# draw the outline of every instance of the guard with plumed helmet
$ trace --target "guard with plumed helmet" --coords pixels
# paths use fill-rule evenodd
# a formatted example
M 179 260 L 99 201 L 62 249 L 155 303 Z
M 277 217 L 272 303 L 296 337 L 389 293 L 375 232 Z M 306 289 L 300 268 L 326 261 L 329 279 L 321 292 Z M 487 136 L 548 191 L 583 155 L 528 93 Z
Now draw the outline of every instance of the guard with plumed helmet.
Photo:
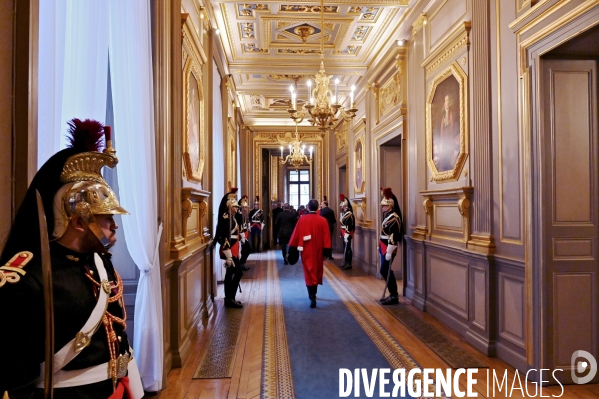
M 237 213 L 237 221 L 240 227 L 240 237 L 241 251 L 240 262 L 242 270 L 245 271 L 251 270 L 247 265 L 246 267 L 246 262 L 251 252 L 251 245 L 249 239 L 249 229 L 250 231 L 248 211 L 249 205 L 249 199 L 247 195 L 243 195 L 240 200 L 239 203 L 240 206 Z
M 355 217 L 353 213 L 353 209 L 349 200 L 343 194 L 339 194 L 341 211 L 339 219 L 341 231 L 341 236 L 343 240 L 344 248 L 344 263 L 341 267 L 342 270 L 348 270 L 352 268 L 352 244 L 355 228 Z
M 254 252 L 260 252 L 261 241 L 262 231 L 264 227 L 264 215 L 263 211 L 259 208 L 259 198 L 257 195 L 255 198 L 254 207 L 249 214 L 250 224 L 252 243 L 252 248 Z
M 238 216 L 239 204 L 237 201 L 237 188 L 233 187 L 229 192 L 225 194 L 221 201 L 218 212 L 218 221 L 216 231 L 215 241 L 220 244 L 220 258 L 226 261 L 224 265 L 226 269 L 224 284 L 225 297 L 224 301 L 225 307 L 236 308 L 244 307 L 240 301 L 235 300 L 236 295 L 243 272 L 240 261 L 241 247 L 240 249 L 241 232 L 241 228 L 238 222 Z
M 112 216 L 127 213 L 101 174 L 103 166 L 113 168 L 118 161 L 113 148 L 110 127 L 95 121 L 74 119 L 69 122 L 69 147 L 53 155 L 37 172 L 20 207 L 0 260 L 0 298 L 3 326 L 0 330 L 0 340 L 3 344 L 0 366 L 0 393 L 8 391 L 10 397 L 41 397 L 62 398 L 141 398 L 144 392 L 126 333 L 126 316 L 123 282 L 112 262 L 109 250 L 115 243 L 117 225 Z
M 386 305 L 390 305 L 399 303 L 398 296 L 399 298 L 396 280 L 391 265 L 397 253 L 397 249 L 403 238 L 403 225 L 401 212 L 397 199 L 393 193 L 391 187 L 382 189 L 383 198 L 381 202 L 381 206 L 383 214 L 379 244 L 379 250 L 381 265 L 380 273 L 386 280 L 386 284 L 389 290 L 389 296 L 381 298 L 381 304 Z

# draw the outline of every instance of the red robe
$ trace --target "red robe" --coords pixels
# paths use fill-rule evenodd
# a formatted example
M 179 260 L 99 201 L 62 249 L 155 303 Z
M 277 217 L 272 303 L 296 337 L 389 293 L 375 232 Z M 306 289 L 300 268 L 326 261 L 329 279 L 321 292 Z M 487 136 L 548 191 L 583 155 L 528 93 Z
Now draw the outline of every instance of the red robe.
M 289 242 L 289 247 L 297 247 L 301 254 L 302 261 L 306 286 L 313 286 L 318 284 L 322 284 L 323 270 L 323 249 L 331 249 L 331 241 L 327 219 L 315 213 L 309 213 L 300 217 Z

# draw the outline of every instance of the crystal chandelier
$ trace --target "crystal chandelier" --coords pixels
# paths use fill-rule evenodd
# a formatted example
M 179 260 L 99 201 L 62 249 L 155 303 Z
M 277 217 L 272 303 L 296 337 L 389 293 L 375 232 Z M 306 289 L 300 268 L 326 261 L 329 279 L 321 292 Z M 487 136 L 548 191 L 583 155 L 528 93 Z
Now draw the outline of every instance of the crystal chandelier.
M 301 166 L 305 164 L 312 165 L 312 158 L 313 148 L 314 147 L 310 146 L 309 151 L 309 158 L 305 154 L 305 143 L 303 146 L 299 138 L 298 128 L 296 122 L 296 131 L 295 138 L 289 145 L 289 149 L 290 153 L 287 157 L 283 158 L 283 153 L 284 147 L 282 146 L 280 147 L 281 151 L 281 158 L 280 163 L 284 164 L 288 163 L 297 170 Z
M 302 109 L 298 110 L 296 106 L 297 94 L 296 89 L 292 84 L 291 89 L 291 102 L 292 108 L 288 110 L 292 118 L 296 123 L 300 123 L 307 117 L 312 126 L 316 126 L 320 130 L 324 132 L 330 128 L 341 118 L 347 121 L 355 117 L 356 110 L 354 102 L 354 93 L 355 87 L 352 85 L 350 101 L 350 107 L 347 111 L 339 102 L 338 91 L 339 78 L 335 80 L 335 87 L 334 94 L 329 88 L 329 83 L 332 76 L 326 75 L 324 67 L 324 0 L 321 0 L 321 26 L 320 71 L 314 76 L 315 88 L 312 90 L 312 81 L 308 79 L 308 94 L 309 98 L 307 102 L 303 104 Z

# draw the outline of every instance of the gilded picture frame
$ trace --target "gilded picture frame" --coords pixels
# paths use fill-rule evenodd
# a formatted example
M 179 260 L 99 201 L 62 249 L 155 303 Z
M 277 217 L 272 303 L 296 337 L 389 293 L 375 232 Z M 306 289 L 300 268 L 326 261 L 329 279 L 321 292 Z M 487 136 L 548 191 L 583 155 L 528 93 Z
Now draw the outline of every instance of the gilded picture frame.
M 194 52 L 194 48 L 190 40 L 184 40 L 183 47 L 184 62 L 183 73 L 183 160 L 185 175 L 186 179 L 191 182 L 202 182 L 206 151 L 205 144 L 205 103 L 203 93 L 203 86 L 200 65 L 198 61 L 198 57 Z
M 467 83 L 467 76 L 458 63 L 454 62 L 430 81 L 426 105 L 426 153 L 427 164 L 431 173 L 431 180 L 439 182 L 457 181 L 467 160 L 468 136 Z
M 366 164 L 365 159 L 365 146 L 364 133 L 355 139 L 353 149 L 353 158 L 354 171 L 353 176 L 354 186 L 354 190 L 356 194 L 362 194 L 365 192 L 366 178 L 365 168 Z

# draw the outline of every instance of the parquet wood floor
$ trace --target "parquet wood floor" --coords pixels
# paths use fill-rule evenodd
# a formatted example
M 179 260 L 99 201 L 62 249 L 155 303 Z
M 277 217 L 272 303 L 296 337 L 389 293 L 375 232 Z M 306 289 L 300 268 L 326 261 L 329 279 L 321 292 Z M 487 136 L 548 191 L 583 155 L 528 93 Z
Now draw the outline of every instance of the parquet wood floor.
M 192 376 L 201 358 L 214 327 L 216 317 L 223 308 L 223 286 L 219 284 L 215 315 L 198 327 L 198 333 L 192 345 L 192 354 L 181 368 L 171 370 L 168 376 L 167 387 L 155 398 L 164 399 L 225 399 L 242 398 L 246 399 L 261 398 L 262 355 L 264 340 L 264 329 L 267 253 L 252 254 L 249 261 L 257 268 L 255 278 L 242 280 L 243 294 L 237 296 L 247 307 L 236 356 L 232 378 L 207 380 L 198 379 L 194 380 Z M 374 317 L 403 347 L 422 368 L 449 368 L 447 364 L 376 302 L 383 292 L 384 282 L 372 276 L 348 277 L 328 260 L 326 265 L 336 278 L 350 290 L 357 299 Z M 497 358 L 486 357 L 466 342 L 457 334 L 428 314 L 412 308 L 414 314 L 431 324 L 455 343 L 490 367 L 497 374 L 502 376 L 506 370 L 510 386 L 514 379 L 515 369 Z M 564 399 L 599 399 L 599 385 L 568 385 L 563 393 L 559 386 L 543 387 L 543 396 L 558 397 Z M 486 371 L 482 368 L 477 375 L 477 382 L 475 389 L 480 398 L 507 398 L 505 394 L 499 393 L 487 395 L 487 384 Z M 528 381 L 528 387 L 531 396 L 525 396 L 518 389 L 512 392 L 512 398 L 529 398 L 534 394 L 536 386 Z M 463 390 L 466 386 L 466 376 L 459 379 Z M 538 390 L 536 397 L 540 397 Z

